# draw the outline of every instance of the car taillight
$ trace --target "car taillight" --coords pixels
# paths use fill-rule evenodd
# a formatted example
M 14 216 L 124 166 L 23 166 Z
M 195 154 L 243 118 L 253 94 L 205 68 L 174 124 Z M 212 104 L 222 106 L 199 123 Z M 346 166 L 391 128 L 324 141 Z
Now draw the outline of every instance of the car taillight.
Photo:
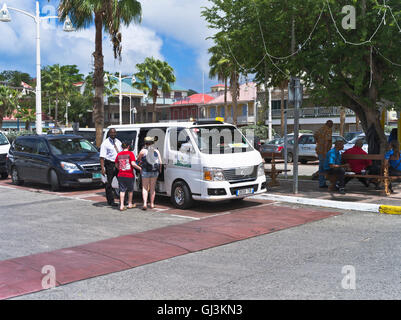
M 278 152 L 282 152 L 281 151 L 283 148 L 283 146 L 279 146 L 277 150 Z

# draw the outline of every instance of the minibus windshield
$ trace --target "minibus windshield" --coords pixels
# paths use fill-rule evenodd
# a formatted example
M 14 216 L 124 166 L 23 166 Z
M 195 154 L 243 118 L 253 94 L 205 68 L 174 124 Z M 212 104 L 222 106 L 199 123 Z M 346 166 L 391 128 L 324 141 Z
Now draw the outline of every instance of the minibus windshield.
M 90 142 L 85 139 L 75 138 L 67 138 L 63 139 L 59 139 L 49 140 L 50 147 L 53 154 L 58 155 L 78 154 L 83 153 L 96 153 L 98 152 L 94 146 Z
M 196 127 L 189 129 L 194 138 L 199 149 L 203 153 L 212 154 L 239 153 L 253 151 L 253 149 L 246 140 L 240 131 L 233 126 L 222 126 L 218 126 Z

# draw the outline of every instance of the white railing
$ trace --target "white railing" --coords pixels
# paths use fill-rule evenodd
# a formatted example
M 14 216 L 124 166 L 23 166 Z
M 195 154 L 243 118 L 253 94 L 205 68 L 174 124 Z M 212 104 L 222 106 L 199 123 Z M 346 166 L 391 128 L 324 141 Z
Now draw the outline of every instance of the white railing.
M 302 118 L 317 118 L 322 117 L 326 118 L 327 117 L 340 116 L 340 113 L 341 107 L 315 107 L 313 108 L 300 108 L 299 117 Z M 275 118 L 280 118 L 281 116 L 281 110 L 279 109 L 276 109 L 272 110 L 272 117 Z M 287 118 L 293 118 L 294 116 L 294 109 L 287 109 Z M 348 116 L 353 116 L 356 114 L 351 110 L 345 107 L 345 115 Z

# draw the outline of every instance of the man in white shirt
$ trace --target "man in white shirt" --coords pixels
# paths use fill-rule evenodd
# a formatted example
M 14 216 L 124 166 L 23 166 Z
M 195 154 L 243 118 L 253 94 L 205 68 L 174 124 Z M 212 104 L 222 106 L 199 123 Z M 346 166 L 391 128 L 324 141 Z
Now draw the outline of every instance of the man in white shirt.
M 105 185 L 106 197 L 107 201 L 110 206 L 118 206 L 118 204 L 114 202 L 114 195 L 111 184 L 114 177 L 117 173 L 117 170 L 115 166 L 115 160 L 118 153 L 122 151 L 121 141 L 116 138 L 117 131 L 113 128 L 109 130 L 108 138 L 101 144 L 100 151 L 100 159 L 101 169 L 102 175 L 107 175 L 107 181 Z

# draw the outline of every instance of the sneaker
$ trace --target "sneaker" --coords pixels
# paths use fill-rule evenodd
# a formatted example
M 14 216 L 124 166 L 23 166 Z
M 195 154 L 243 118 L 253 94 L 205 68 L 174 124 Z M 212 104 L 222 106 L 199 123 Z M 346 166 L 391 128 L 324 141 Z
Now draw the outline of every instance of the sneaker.
M 341 194 L 345 194 L 345 189 L 343 188 L 339 188 L 339 193 Z

